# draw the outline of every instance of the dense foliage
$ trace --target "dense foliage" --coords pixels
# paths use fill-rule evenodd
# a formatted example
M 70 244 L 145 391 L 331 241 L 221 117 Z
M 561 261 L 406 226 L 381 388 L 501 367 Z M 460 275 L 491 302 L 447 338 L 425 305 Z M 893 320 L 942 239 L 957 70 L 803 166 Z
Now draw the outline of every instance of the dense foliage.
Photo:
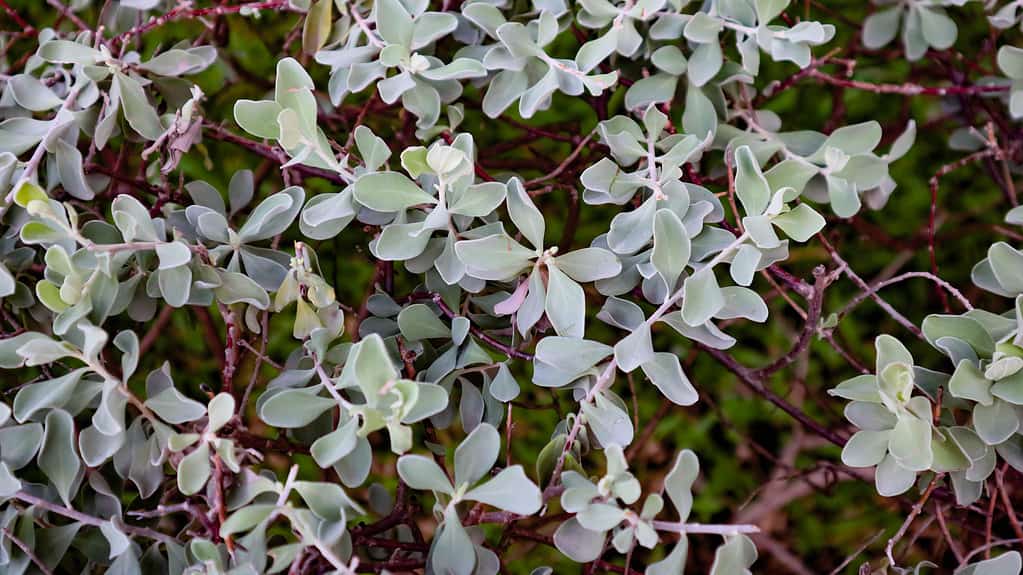
M 1023 527 L 1014 507 L 1023 477 L 1023 250 L 1023 216 L 1015 184 L 1023 158 L 1022 1 L 892 0 L 830 2 L 777 0 L 260 0 L 0 0 L 0 374 L 0 572 L 129 574 L 410 573 L 465 575 L 580 573 L 934 573 L 1020 575 Z

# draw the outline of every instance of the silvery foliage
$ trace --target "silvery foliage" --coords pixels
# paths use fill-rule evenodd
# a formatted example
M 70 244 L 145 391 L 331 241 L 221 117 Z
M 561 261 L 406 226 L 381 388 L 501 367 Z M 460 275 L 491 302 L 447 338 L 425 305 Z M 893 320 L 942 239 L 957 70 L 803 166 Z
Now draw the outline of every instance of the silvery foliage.
M 489 423 L 481 423 L 475 427 L 457 447 L 454 454 L 454 476 L 452 481 L 441 467 L 429 456 L 407 454 L 400 457 L 397 464 L 398 474 L 410 488 L 433 492 L 436 498 L 434 513 L 438 517 L 439 526 L 431 547 L 430 565 L 435 573 L 472 573 L 476 572 L 497 573 L 501 562 L 493 551 L 479 543 L 479 533 L 470 534 L 463 525 L 456 506 L 462 501 L 473 501 L 489 505 L 519 515 L 527 516 L 538 512 L 543 504 L 540 489 L 528 478 L 520 465 L 507 466 L 496 475 L 481 482 L 495 463 L 500 453 L 501 437 L 497 430 Z
M 1000 71 L 1006 76 L 1010 83 L 1010 90 L 1008 98 L 1008 107 L 1013 118 L 1023 118 L 1023 49 L 1007 45 L 1001 47 L 997 54 L 997 64 Z
M 990 246 L 987 257 L 975 266 L 971 275 L 976 286 L 1013 300 L 1010 309 L 994 312 L 974 308 L 961 315 L 930 315 L 921 324 L 925 338 L 950 364 L 946 371 L 936 371 L 917 366 L 907 348 L 893 336 L 883 335 L 876 339 L 877 359 L 875 374 L 858 376 L 839 385 L 829 393 L 852 401 L 845 408 L 845 417 L 859 429 L 843 449 L 842 461 L 853 467 L 877 467 L 876 482 L 878 493 L 889 497 L 905 492 L 915 485 L 919 474 L 947 473 L 959 504 L 968 505 L 982 496 L 984 483 L 1000 460 L 1018 470 L 1023 469 L 1023 348 L 1023 252 L 1001 241 Z M 1005 217 L 1008 224 L 1023 225 L 1023 208 L 1015 208 Z
M 954 20 L 949 16 L 947 8 L 964 6 L 970 0 L 873 0 L 878 8 L 864 22 L 862 37 L 864 46 L 870 49 L 878 49 L 888 45 L 899 35 L 907 60 L 921 60 L 929 49 L 944 50 L 952 46 L 957 38 L 958 30 Z M 998 18 L 1002 20 L 1009 18 L 1011 10 L 1006 10 Z
M 148 178 L 171 172 L 201 136 L 202 93 L 186 79 L 217 60 L 214 47 L 173 46 L 144 61 L 133 51 L 115 56 L 96 38 L 44 30 L 24 72 L 5 80 L 0 109 L 0 187 L 7 216 L 0 296 L 44 327 L 0 341 L 0 368 L 47 368 L 0 407 L 0 496 L 6 499 L 0 523 L 56 566 L 69 545 L 43 545 L 88 533 L 95 561 L 114 573 L 278 573 L 312 549 L 343 574 L 355 555 L 349 522 L 381 511 L 376 500 L 366 509 L 345 491 L 365 485 L 375 462 L 370 436 L 385 436 L 407 486 L 433 494 L 437 530 L 425 558 L 433 573 L 492 574 L 501 566 L 471 516 L 469 501 L 519 517 L 549 513 L 541 486 L 561 483 L 560 506 L 572 516 L 558 527 L 554 542 L 567 557 L 580 561 L 662 544 L 661 532 L 686 533 L 698 463 L 692 451 L 679 453 L 662 490 L 680 517 L 661 521 L 665 496 L 649 492 L 630 474 L 622 451 L 635 438 L 628 406 L 612 389 L 618 372 L 641 374 L 670 401 L 686 407 L 699 399 L 676 354 L 655 349 L 652 331 L 662 323 L 686 339 L 721 350 L 737 343 L 716 321 L 768 319 L 766 303 L 749 287 L 756 272 L 785 259 L 791 242 L 805 242 L 823 228 L 822 203 L 841 218 L 882 206 L 895 187 L 887 168 L 913 144 L 913 125 L 882 155 L 877 123 L 843 127 L 832 133 L 786 132 L 768 111 L 729 109 L 729 97 L 753 89 L 762 57 L 808 67 L 813 47 L 830 41 L 834 27 L 816 22 L 778 25 L 786 0 L 685 2 L 681 0 L 535 2 L 524 12 L 504 2 L 465 2 L 458 11 L 434 12 L 421 0 L 379 0 L 370 5 L 327 0 L 295 0 L 291 8 L 306 12 L 302 48 L 331 74 L 326 89 L 331 104 L 368 89 L 415 115 L 421 144 L 396 153 L 366 126 L 355 128 L 352 154 L 340 156 L 316 119 L 327 106 L 307 70 L 292 57 L 278 62 L 272 98 L 236 102 L 233 119 L 246 133 L 279 144 L 289 162 L 336 175 L 342 189 L 311 196 L 295 185 L 258 199 L 250 171 L 236 172 L 225 191 L 198 180 L 184 186 L 188 197 L 151 207 L 127 193 L 111 200 L 110 214 L 85 212 L 57 198 L 93 199 L 109 182 L 82 164 L 114 139 L 145 142 Z M 1018 299 L 1013 313 L 931 317 L 924 327 L 930 341 L 955 362 L 955 374 L 943 375 L 919 368 L 894 338 L 879 338 L 878 373 L 840 385 L 835 394 L 852 399 L 849 418 L 863 429 L 842 454 L 849 464 L 879 465 L 878 485 L 883 494 L 905 491 L 922 471 L 949 472 L 961 501 L 974 500 L 999 455 L 1014 466 L 1023 463 L 1014 380 L 1022 375 L 1020 252 L 1000 243 L 974 273 L 979 286 Z M 458 129 L 464 114 L 458 102 L 467 84 L 482 92 L 483 113 L 496 118 L 515 104 L 522 118 L 550 108 L 554 93 L 607 95 L 619 82 L 617 68 L 646 67 L 653 72 L 625 90 L 625 113 L 601 122 L 595 132 L 611 154 L 588 167 L 581 177 L 585 204 L 623 206 L 590 246 L 562 252 L 548 242 L 546 221 L 523 177 L 507 173 L 494 180 L 476 174 L 474 136 Z M 241 446 L 231 435 L 246 407 L 227 391 L 201 401 L 183 394 L 169 362 L 143 376 L 138 335 L 127 329 L 111 336 L 103 326 L 113 316 L 146 322 L 162 306 L 217 306 L 233 329 L 262 332 L 266 316 L 294 308 L 294 351 L 254 404 L 259 421 L 309 448 L 313 464 L 336 472 L 341 484 L 276 478 L 257 449 Z M 345 342 L 343 310 L 307 241 L 334 238 L 354 222 L 380 228 L 368 251 L 422 278 L 422 289 L 402 300 L 381 292 L 370 298 L 358 335 Z M 520 465 L 498 465 L 505 408 L 523 389 L 512 370 L 521 341 L 536 341 L 531 384 L 569 392 L 580 405 L 556 429 L 531 478 Z M 171 501 L 222 497 L 228 514 L 218 531 L 239 543 L 230 555 L 224 542 L 160 534 L 125 518 L 124 499 L 107 481 L 124 479 L 128 497 L 148 498 L 165 488 Z M 908 53 L 949 45 L 955 34 L 937 3 L 900 2 L 882 22 L 869 24 L 878 43 L 902 18 Z M 683 167 L 717 153 L 734 172 L 741 231 L 724 226 L 724 209 L 714 192 L 683 179 Z M 466 436 L 453 453 L 453 478 L 416 443 L 414 428 L 427 421 L 436 429 L 460 428 Z M 725 530 L 711 573 L 748 573 L 757 552 L 746 535 Z M 617 342 L 587 340 L 585 285 L 604 298 L 595 318 L 622 331 Z M 945 410 L 972 408 L 973 425 L 934 424 L 927 399 L 945 386 Z M 689 545 L 684 535 L 646 574 L 681 573 Z M 593 34 L 571 58 L 560 57 L 556 40 L 575 24 Z M 4 538 L 0 556 L 5 572 L 25 573 L 30 559 Z M 507 359 L 495 362 L 485 330 L 511 334 Z M 673 99 L 684 88 L 681 132 L 656 105 Z M 599 479 L 583 467 L 582 455 L 601 449 L 607 465 Z M 123 0 L 116 9 L 153 10 L 160 1 Z M 280 519 L 290 526 L 285 544 L 267 532 Z M 727 60 L 720 44 L 733 39 L 741 60 Z M 219 473 L 235 474 L 227 494 L 213 477 Z M 1015 79 L 1014 52 L 999 64 Z M 30 269 L 41 263 L 44 278 L 33 282 Z M 459 46 L 446 60 L 438 43 Z
M 1009 29 L 1019 24 L 1022 16 L 1023 3 L 1019 0 L 1007 0 L 1003 3 L 998 0 L 986 0 L 985 7 L 988 11 L 988 21 L 994 26 L 999 29 Z

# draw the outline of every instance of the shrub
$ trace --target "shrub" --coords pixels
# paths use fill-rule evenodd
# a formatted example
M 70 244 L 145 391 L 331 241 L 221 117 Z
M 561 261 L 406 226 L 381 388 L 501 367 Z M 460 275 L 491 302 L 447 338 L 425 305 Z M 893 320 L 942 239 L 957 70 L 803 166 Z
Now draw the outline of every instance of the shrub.
M 1023 49 L 1016 48 L 1021 2 L 955 0 L 795 3 L 784 0 L 681 0 L 349 1 L 5 0 L 3 92 L 0 96 L 1 362 L 7 383 L 0 406 L 0 566 L 4 573 L 424 573 L 442 575 L 646 573 L 852 572 L 1018 575 L 1023 567 L 1013 489 L 1023 473 L 1023 262 L 1016 189 L 1023 110 Z

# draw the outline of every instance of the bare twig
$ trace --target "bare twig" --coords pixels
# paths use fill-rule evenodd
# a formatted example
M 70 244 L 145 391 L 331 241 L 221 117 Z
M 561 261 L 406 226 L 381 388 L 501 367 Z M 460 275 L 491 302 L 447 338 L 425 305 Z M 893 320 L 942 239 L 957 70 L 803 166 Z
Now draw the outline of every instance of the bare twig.
M 917 502 L 913 507 L 910 513 L 897 531 L 888 541 L 885 549 L 885 553 L 891 567 L 897 566 L 893 553 L 894 547 L 906 532 L 911 524 L 922 511 L 926 503 L 937 486 L 939 481 L 945 474 L 936 474 L 932 479 Z
M 964 558 L 963 553 L 958 541 L 954 539 L 949 531 L 944 515 L 944 507 L 935 501 L 935 515 L 940 529 L 946 542 L 959 563 L 962 563 Z
M 886 312 L 896 321 L 920 339 L 925 339 L 921 330 L 916 325 L 879 296 L 851 267 L 845 259 L 841 257 L 835 249 L 822 234 L 818 233 L 817 237 L 823 244 L 834 261 L 841 266 L 843 273 L 865 292 Z
M 98 527 L 107 523 L 107 521 L 48 501 L 24 491 L 18 491 L 12 497 L 49 512 L 55 513 L 86 524 Z M 175 542 L 176 538 L 148 528 L 124 524 L 120 527 L 128 534 L 164 542 Z
M 923 95 L 932 96 L 965 95 L 978 95 L 998 93 L 1003 93 L 1009 90 L 1010 86 L 1001 84 L 987 85 L 957 85 L 932 87 L 916 85 L 911 83 L 895 84 L 878 84 L 836 77 L 811 67 L 805 77 L 813 78 L 838 87 L 867 91 L 877 94 L 895 94 L 909 96 Z
M 2 530 L 3 534 L 15 544 L 40 570 L 45 575 L 53 575 L 52 570 L 43 562 L 40 559 L 26 543 L 19 538 L 8 528 L 4 527 Z

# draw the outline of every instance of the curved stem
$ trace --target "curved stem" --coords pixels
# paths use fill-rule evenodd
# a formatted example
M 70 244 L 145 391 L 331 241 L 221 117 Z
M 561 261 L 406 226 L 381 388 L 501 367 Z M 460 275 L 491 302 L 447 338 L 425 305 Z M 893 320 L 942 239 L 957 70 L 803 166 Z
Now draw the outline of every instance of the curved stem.
M 652 524 L 655 530 L 686 534 L 712 534 L 721 535 L 746 534 L 759 533 L 760 529 L 758 526 L 749 524 L 714 524 L 686 523 L 663 521 L 653 521 Z
M 552 474 L 550 487 L 556 486 L 560 478 L 560 474 L 564 467 L 566 457 L 583 425 L 583 419 L 581 415 L 582 406 L 590 402 L 612 382 L 617 369 L 617 361 L 613 356 L 592 386 L 580 406 L 580 412 L 577 416 L 568 434 L 564 449 L 560 455 Z M 684 284 L 660 305 L 637 329 L 648 329 L 669 311 L 684 295 Z M 708 269 L 711 274 L 715 266 L 729 257 L 733 251 L 737 249 L 749 239 L 748 232 L 743 232 L 730 244 L 723 249 L 694 274 Z
M 107 520 L 96 517 L 56 504 L 23 491 L 18 491 L 12 496 L 17 499 L 46 511 L 58 514 L 85 524 L 98 527 L 107 524 Z M 121 529 L 129 534 L 168 543 L 176 542 L 175 538 L 160 532 L 148 528 L 122 524 Z
M 46 155 L 46 142 L 67 124 L 58 123 L 61 113 L 72 108 L 80 91 L 85 85 L 76 82 L 70 89 L 56 115 L 52 120 L 53 124 L 39 142 L 25 166 L 20 177 L 12 186 L 0 205 L 0 216 L 2 216 L 13 202 L 14 196 L 21 186 L 34 180 L 39 166 Z

